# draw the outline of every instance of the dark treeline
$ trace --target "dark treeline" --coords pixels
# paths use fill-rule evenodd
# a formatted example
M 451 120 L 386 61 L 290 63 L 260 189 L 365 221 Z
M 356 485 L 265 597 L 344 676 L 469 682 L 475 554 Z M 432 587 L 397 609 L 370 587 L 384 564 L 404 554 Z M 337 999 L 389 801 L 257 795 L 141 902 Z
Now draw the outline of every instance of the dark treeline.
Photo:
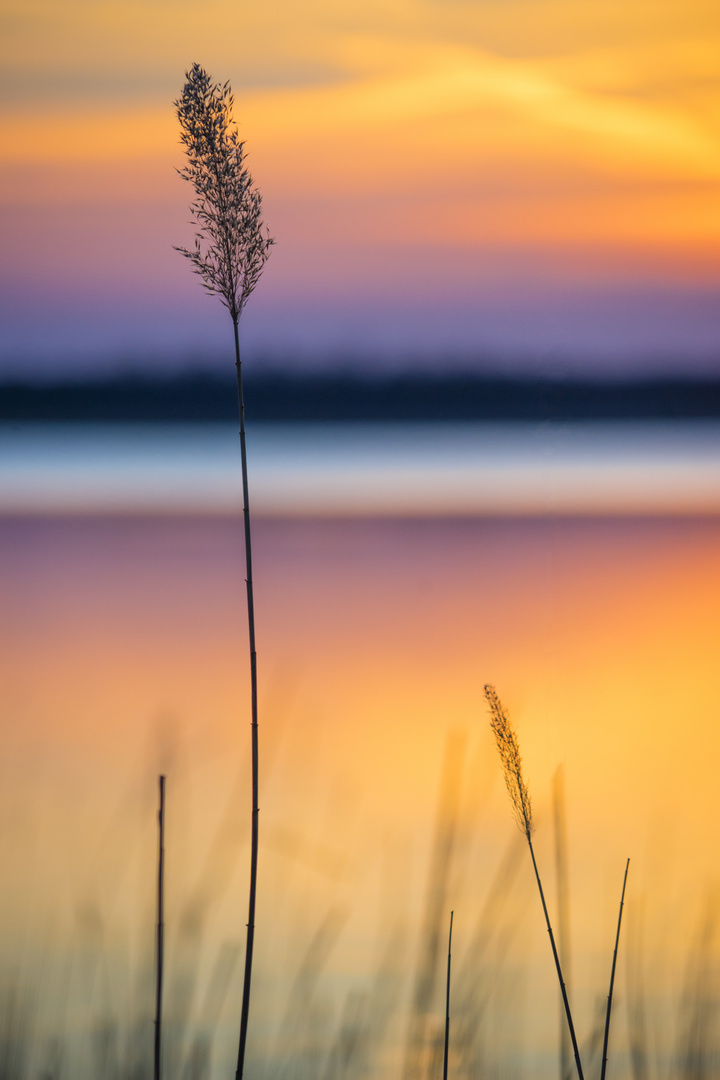
M 603 383 L 545 379 L 517 379 L 455 374 L 442 377 L 402 375 L 368 378 L 347 374 L 271 374 L 248 374 L 245 397 L 247 418 L 259 421 L 358 421 L 503 420 L 720 419 L 720 380 L 658 379 Z M 48 384 L 0 383 L 0 419 L 14 421 L 235 421 L 238 404 L 233 369 L 226 375 L 194 372 L 171 377 L 126 375 L 92 381 L 70 381 Z

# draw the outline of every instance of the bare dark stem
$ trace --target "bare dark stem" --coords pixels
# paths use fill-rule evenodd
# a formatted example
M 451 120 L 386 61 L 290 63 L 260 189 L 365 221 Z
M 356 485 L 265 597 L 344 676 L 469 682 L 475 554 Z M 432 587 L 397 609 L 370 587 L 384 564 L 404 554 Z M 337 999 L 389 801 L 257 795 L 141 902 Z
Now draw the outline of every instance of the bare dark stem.
M 246 567 L 246 581 L 251 681 L 252 783 L 252 814 L 250 879 L 246 950 L 240 1032 L 236 1080 L 242 1080 L 244 1065 L 249 1013 L 254 939 L 257 883 L 259 820 L 258 791 L 258 698 L 251 537 L 243 395 L 238 325 L 238 317 L 233 317 L 240 424 L 240 434 Z
M 162 1016 L 162 996 L 164 945 L 164 842 L 165 778 L 162 774 L 159 778 L 158 847 L 157 913 L 156 960 L 156 1001 L 154 1055 L 154 1080 L 161 1080 Z
M 568 998 L 560 961 L 555 942 L 535 857 L 531 838 L 526 833 L 534 869 L 552 949 L 558 977 L 572 1045 L 579 1080 L 584 1080 L 583 1071 Z
M 602 1063 L 601 1070 L 601 1080 L 605 1080 L 607 1061 L 607 1055 L 613 993 L 618 949 L 625 892 L 630 860 L 628 857 L 626 865 L 622 890 L 614 950 L 611 970 L 611 974 L 608 998 L 604 1034 Z
M 553 779 L 553 808 L 557 894 L 557 908 L 558 950 L 564 972 L 569 995 L 571 983 L 569 915 L 570 909 L 568 875 L 567 834 L 565 804 L 564 771 L 561 764 L 555 772 Z M 572 1050 L 565 1018 L 561 1013 L 559 1017 L 560 1025 L 560 1080 L 567 1080 L 572 1070 L 571 1059 Z
M 451 971 L 451 949 L 453 920 L 454 912 L 451 910 L 448 946 L 447 978 L 446 991 L 446 1007 L 445 1028 L 444 1051 L 444 1057 L 443 1080 L 447 1080 L 448 1076 L 449 1040 L 450 1018 L 450 993 Z

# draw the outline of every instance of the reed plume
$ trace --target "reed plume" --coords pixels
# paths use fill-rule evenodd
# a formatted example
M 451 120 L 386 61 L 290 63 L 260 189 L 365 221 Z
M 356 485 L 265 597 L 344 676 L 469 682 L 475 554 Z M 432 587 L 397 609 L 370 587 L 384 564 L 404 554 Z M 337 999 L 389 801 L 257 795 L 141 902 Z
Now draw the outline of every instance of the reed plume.
M 486 699 L 490 708 L 491 724 L 501 761 L 504 778 L 516 821 L 530 844 L 534 828 L 532 813 L 532 806 L 528 789 L 522 774 L 522 761 L 516 734 L 493 686 L 488 684 L 484 688 Z
M 257 887 L 259 798 L 258 763 L 258 692 L 248 474 L 246 447 L 243 388 L 238 323 L 242 312 L 261 275 L 274 242 L 262 225 L 262 201 L 245 164 L 245 151 L 232 118 L 234 101 L 229 83 L 215 84 L 201 66 L 194 63 L 186 78 L 181 97 L 175 103 L 188 162 L 179 175 L 194 186 L 196 197 L 189 207 L 197 230 L 194 249 L 175 248 L 190 261 L 208 293 L 217 295 L 230 313 L 233 326 L 239 411 L 246 568 L 246 582 L 251 684 L 252 802 L 251 831 L 251 859 L 244 981 L 236 1078 L 242 1080 L 249 1014 Z
M 528 843 L 556 968 L 579 1080 L 584 1080 L 583 1071 L 568 996 L 535 856 L 532 840 L 534 828 L 531 802 L 528 789 L 522 774 L 522 763 L 517 736 L 493 686 L 488 684 L 483 688 L 490 711 L 491 724 L 501 761 L 505 781 L 515 818 Z
M 218 295 L 236 324 L 245 305 L 260 278 L 273 242 L 262 224 L 262 199 L 245 164 L 245 150 L 232 117 L 234 101 L 229 82 L 216 84 L 200 65 L 194 64 L 187 74 L 182 94 L 175 104 L 189 164 L 178 175 L 193 185 L 197 196 L 189 208 L 197 230 L 194 249 L 174 248 L 191 262 L 194 272 L 201 277 L 203 286 L 209 293 Z

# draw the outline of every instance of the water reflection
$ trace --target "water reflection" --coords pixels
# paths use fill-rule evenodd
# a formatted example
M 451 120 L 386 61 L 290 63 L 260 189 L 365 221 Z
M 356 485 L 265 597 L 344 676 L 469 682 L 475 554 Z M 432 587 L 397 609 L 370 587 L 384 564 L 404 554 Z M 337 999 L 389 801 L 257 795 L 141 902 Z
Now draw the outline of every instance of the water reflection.
M 510 816 L 482 701 L 483 682 L 495 682 L 517 725 L 537 815 L 537 855 L 556 911 L 553 776 L 563 763 L 567 828 L 564 871 L 572 910 L 573 1011 L 588 1063 L 604 1006 L 624 859 L 633 856 L 611 1044 L 612 1075 L 710 1075 L 717 961 L 716 906 L 707 888 L 715 873 L 714 784 L 719 745 L 716 622 L 720 598 L 720 522 L 714 518 L 306 519 L 258 518 L 255 531 L 261 699 L 261 875 L 251 1053 L 253 1076 L 435 1076 L 444 1005 L 442 945 L 449 908 L 455 909 L 452 1074 L 559 1075 L 558 994 L 531 868 Z M 6 884 L 2 893 L 3 1053 L 19 1063 L 16 1074 L 144 1076 L 151 1058 L 155 792 L 158 772 L 168 774 L 167 881 L 168 1069 L 175 1075 L 225 1075 L 233 1068 L 239 1011 L 238 957 L 245 916 L 249 795 L 247 687 L 240 522 L 228 516 L 68 517 L 6 516 L 0 534 L 3 753 L 0 759 L 0 835 Z

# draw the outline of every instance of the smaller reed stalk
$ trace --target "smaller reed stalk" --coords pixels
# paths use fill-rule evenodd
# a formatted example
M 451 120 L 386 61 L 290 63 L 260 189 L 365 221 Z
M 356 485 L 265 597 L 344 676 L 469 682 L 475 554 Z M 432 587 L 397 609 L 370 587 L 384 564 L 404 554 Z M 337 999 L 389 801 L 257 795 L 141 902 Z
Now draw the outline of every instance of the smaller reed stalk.
M 504 778 L 516 820 L 528 843 L 559 982 L 579 1080 L 584 1080 L 584 1076 L 568 996 L 535 856 L 532 840 L 534 828 L 530 795 L 522 774 L 522 764 L 517 736 L 493 686 L 488 684 L 484 688 L 486 700 L 490 709 L 491 723 L 502 765 Z
M 568 874 L 567 834 L 565 800 L 564 769 L 560 764 L 553 777 L 553 818 L 554 822 L 557 899 L 558 948 L 569 996 L 571 984 L 570 913 Z M 571 1058 L 572 1052 L 567 1026 L 562 1012 L 559 1017 L 560 1025 L 560 1080 L 567 1080 L 572 1070 Z
M 154 1058 L 154 1080 L 161 1080 L 162 1018 L 162 1000 L 164 945 L 164 837 L 165 815 L 165 776 L 161 775 L 159 779 L 158 845 L 157 909 L 156 952 L 156 992 Z
M 628 857 L 626 865 L 622 890 L 612 964 L 604 1032 L 603 1051 L 601 1071 L 601 1080 L 605 1080 L 607 1061 L 607 1055 L 613 993 L 618 949 L 627 879 L 630 859 Z
M 447 977 L 446 988 L 446 1007 L 445 1026 L 443 1080 L 447 1080 L 448 1076 L 449 1042 L 450 1018 L 450 993 L 451 971 L 451 951 L 453 920 L 454 912 L 451 910 L 448 945 Z

